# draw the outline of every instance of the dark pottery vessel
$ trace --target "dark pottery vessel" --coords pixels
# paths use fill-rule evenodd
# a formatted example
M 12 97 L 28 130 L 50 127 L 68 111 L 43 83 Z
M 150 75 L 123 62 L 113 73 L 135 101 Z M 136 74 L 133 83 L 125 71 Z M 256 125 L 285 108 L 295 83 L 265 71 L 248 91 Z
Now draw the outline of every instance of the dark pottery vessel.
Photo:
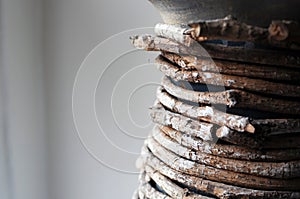
M 205 20 L 223 18 L 228 15 L 231 15 L 241 21 L 251 25 L 264 26 L 268 26 L 272 20 L 291 20 L 300 21 L 300 1 L 298 0 L 149 0 L 159 11 L 165 23 L 172 24 L 185 24 Z

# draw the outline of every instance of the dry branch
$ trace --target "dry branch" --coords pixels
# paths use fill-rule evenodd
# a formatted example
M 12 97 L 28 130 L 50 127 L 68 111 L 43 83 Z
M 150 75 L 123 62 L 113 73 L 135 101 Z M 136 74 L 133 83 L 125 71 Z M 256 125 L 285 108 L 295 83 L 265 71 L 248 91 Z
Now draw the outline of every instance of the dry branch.
M 233 159 L 220 157 L 212 155 L 198 151 L 187 148 L 177 142 L 162 132 L 159 127 L 155 127 L 152 132 L 152 136 L 146 141 L 151 143 L 153 139 L 165 148 L 182 157 L 193 161 L 220 169 L 229 170 L 235 172 L 237 172 L 249 174 L 274 178 L 287 178 L 300 177 L 300 161 L 282 162 L 275 163 L 273 162 L 256 162 L 240 160 Z
M 251 137 L 232 130 L 225 126 L 221 126 L 223 127 L 218 128 L 216 132 L 216 136 L 220 139 L 233 144 L 244 147 L 256 149 L 261 149 L 264 141 L 264 139 L 261 135 L 260 137 L 256 136 L 251 136 Z
M 198 103 L 207 104 L 222 104 L 226 105 L 230 107 L 243 108 L 272 112 L 285 114 L 296 115 L 300 115 L 300 101 L 292 101 L 263 96 L 235 89 L 217 92 L 202 92 L 190 90 L 192 88 L 186 89 L 184 85 L 178 86 L 173 83 L 168 77 L 164 77 L 162 81 L 162 85 L 167 92 L 173 96 L 182 99 Z
M 171 179 L 187 185 L 201 191 L 215 195 L 218 197 L 226 199 L 229 198 L 259 198 L 263 199 L 270 198 L 268 199 L 279 198 L 291 198 L 295 199 L 300 197 L 300 192 L 278 191 L 271 191 L 250 189 L 239 187 L 221 183 L 208 180 L 179 172 L 171 168 L 162 162 L 157 158 L 151 154 L 151 153 L 147 148 L 143 148 L 142 154 L 146 165 L 150 166 L 154 169 L 160 172 L 161 174 L 166 176 Z
M 199 194 L 196 194 L 190 191 L 186 188 L 182 188 L 179 186 L 175 184 L 169 179 L 161 174 L 157 171 L 156 171 L 152 168 L 146 165 L 145 168 L 146 173 L 151 177 L 156 184 L 160 187 L 169 195 L 173 198 L 188 199 L 208 199 L 212 197 L 209 197 L 203 196 Z
M 199 177 L 228 184 L 250 188 L 258 189 L 273 190 L 285 190 L 294 191 L 299 190 L 300 186 L 300 179 L 296 178 L 291 179 L 287 180 L 283 179 L 273 179 L 264 177 L 260 177 L 247 174 L 238 173 L 226 170 L 218 169 L 191 161 L 180 157 L 164 148 L 163 147 L 157 148 L 158 146 L 148 142 L 147 145 L 150 150 L 154 155 L 171 168 L 184 173 L 197 177 Z
M 144 198 L 163 199 L 170 199 L 172 198 L 163 193 L 158 191 L 149 184 L 149 181 L 146 180 L 147 177 L 145 176 L 147 175 L 144 171 L 140 176 L 140 185 L 138 190 L 139 192 L 140 198 Z
M 172 83 L 170 79 L 166 76 L 164 76 L 162 80 L 162 85 L 167 92 L 172 95 L 179 98 L 198 103 L 207 104 L 224 104 L 230 106 L 234 106 L 237 102 L 236 97 L 237 95 L 233 93 L 234 91 L 228 90 L 230 91 L 216 92 L 199 92 L 182 88 L 177 86 Z
M 230 128 L 241 132 L 246 131 L 252 133 L 254 133 L 255 129 L 249 122 L 248 118 L 236 115 L 228 114 L 215 109 L 215 108 L 209 106 L 197 107 L 186 104 L 173 98 L 167 93 L 163 91 L 162 87 L 159 87 L 157 91 L 157 99 L 165 106 L 169 109 L 175 112 L 183 115 L 189 117 L 216 124 L 222 126 L 226 126 Z
M 202 141 L 202 140 L 191 136 L 191 135 L 180 132 L 165 126 L 161 128 L 164 133 L 182 145 L 188 148 L 208 154 L 214 155 L 226 158 L 245 160 L 254 161 L 265 161 L 274 162 L 291 161 L 300 159 L 300 149 L 272 150 L 255 150 L 233 145 L 218 144 L 214 144 Z
M 152 119 L 153 122 L 156 123 L 166 126 L 168 126 L 172 128 L 185 133 L 189 133 L 191 135 L 202 139 L 206 141 L 214 141 L 213 132 L 213 124 L 211 124 L 199 121 L 186 117 L 185 116 L 168 111 L 160 104 L 156 104 L 154 107 L 150 108 L 150 115 Z
M 257 65 L 244 63 L 235 62 L 223 60 L 215 60 L 193 56 L 187 55 L 180 55 L 166 52 L 162 52 L 162 56 L 167 59 L 171 62 L 175 63 L 182 68 L 188 70 L 197 70 L 203 72 L 211 72 L 232 75 L 248 77 L 265 79 L 287 81 L 291 81 L 298 82 L 300 74 L 299 70 L 292 70 L 288 68 L 282 67 L 261 65 Z
M 140 36 L 135 36 L 131 37 L 132 44 L 139 49 L 143 49 L 149 51 L 165 51 L 178 54 L 198 56 L 199 57 L 210 57 L 218 59 L 224 59 L 228 60 L 262 64 L 274 66 L 290 67 L 299 68 L 300 64 L 300 53 L 296 51 L 288 51 L 290 52 L 272 50 L 256 49 L 222 45 L 201 43 L 192 44 L 188 47 L 179 43 L 166 38 L 158 37 L 154 37 L 150 35 L 142 35 Z
M 220 74 L 208 72 L 203 72 L 196 70 L 188 71 L 184 70 L 167 61 L 163 58 L 160 55 L 156 60 L 159 70 L 169 77 L 178 81 L 182 80 L 196 83 L 209 84 L 220 86 L 223 86 L 228 88 L 239 89 L 258 92 L 260 93 L 278 95 L 282 96 L 295 97 L 300 97 L 300 86 L 280 83 L 277 83 L 259 79 L 255 79 L 244 77 Z

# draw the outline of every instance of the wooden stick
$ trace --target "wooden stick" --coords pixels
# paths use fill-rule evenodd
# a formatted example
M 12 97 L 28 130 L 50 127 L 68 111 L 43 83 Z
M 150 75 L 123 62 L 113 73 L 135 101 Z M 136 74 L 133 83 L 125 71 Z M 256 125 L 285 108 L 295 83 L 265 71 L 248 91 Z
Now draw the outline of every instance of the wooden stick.
M 300 86 L 280 83 L 271 82 L 269 81 L 244 77 L 228 75 L 224 75 L 215 73 L 207 72 L 203 72 L 195 70 L 191 71 L 182 70 L 182 69 L 167 61 L 163 58 L 160 55 L 156 60 L 159 70 L 169 77 L 178 81 L 180 80 L 192 82 L 197 83 L 210 84 L 214 85 L 228 87 L 226 88 L 240 89 L 248 91 L 253 91 L 265 94 L 270 94 L 282 96 L 295 97 L 300 97 Z
M 275 162 L 256 162 L 240 160 L 233 159 L 220 157 L 189 149 L 178 143 L 173 139 L 168 136 L 161 131 L 159 127 L 156 126 L 152 132 L 152 137 L 148 138 L 147 143 L 152 142 L 153 145 L 158 145 L 152 140 L 154 140 L 158 143 L 163 147 L 182 157 L 187 159 L 193 161 L 216 168 L 221 169 L 248 174 L 273 178 L 284 178 L 286 179 L 291 178 L 300 177 L 300 160 L 296 161 L 273 163 Z M 158 148 L 161 146 L 157 146 Z
M 253 149 L 262 149 L 264 144 L 265 137 L 261 136 L 251 136 L 242 134 L 238 132 L 232 130 L 225 126 L 221 126 L 223 127 L 218 128 L 216 132 L 216 136 L 220 139 L 232 144 Z
M 230 107 L 243 108 L 279 113 L 293 115 L 300 115 L 300 101 L 293 101 L 278 99 L 270 97 L 266 97 L 235 89 L 217 92 L 200 92 L 187 89 L 184 88 L 184 85 L 180 86 L 176 86 L 168 77 L 164 77 L 162 81 L 162 85 L 167 92 L 173 96 L 178 98 L 197 103 L 208 104 L 222 104 L 226 105 Z
M 254 133 L 255 129 L 250 123 L 247 117 L 243 117 L 241 116 L 224 113 L 214 108 L 209 106 L 197 107 L 186 104 L 171 97 L 168 93 L 164 92 L 162 87 L 159 87 L 157 91 L 157 99 L 165 106 L 169 109 L 173 111 L 181 114 L 185 116 L 212 123 L 222 126 L 226 126 L 230 128 L 241 132 L 246 131 L 252 133 Z
M 182 132 L 192 134 L 190 135 L 203 139 L 201 140 L 210 141 L 215 141 L 213 134 L 213 124 L 211 124 L 199 121 L 186 117 L 185 116 L 168 111 L 160 104 L 156 104 L 155 106 L 150 109 L 150 115 L 152 119 L 153 122 L 156 123 L 167 126 Z
M 183 69 L 188 70 L 195 70 L 203 72 L 211 72 L 232 75 L 248 77 L 264 79 L 285 81 L 289 81 L 298 82 L 300 74 L 300 71 L 296 70 L 292 70 L 288 68 L 282 67 L 250 64 L 221 60 L 213 59 L 215 60 L 204 58 L 188 55 L 180 55 L 166 52 L 162 52 L 162 56 L 167 59 L 171 62 L 175 63 Z
M 139 185 L 140 198 L 147 198 L 164 199 L 170 199 L 172 198 L 163 193 L 158 191 L 149 184 L 149 181 L 146 180 L 147 177 L 145 176 L 148 175 L 144 172 L 143 172 L 140 177 L 140 187 Z
M 169 179 L 153 169 L 152 167 L 146 166 L 145 169 L 146 173 L 154 180 L 156 184 L 160 187 L 169 195 L 173 198 L 190 199 L 208 199 L 212 197 L 208 197 L 198 194 L 196 194 L 186 188 L 182 188 L 179 186 L 175 184 Z
M 293 198 L 295 199 L 300 197 L 300 192 L 280 191 L 272 191 L 249 189 L 230 185 L 212 181 L 190 175 L 179 172 L 171 168 L 154 156 L 151 153 L 147 148 L 143 148 L 143 156 L 145 160 L 147 166 L 149 166 L 158 171 L 162 174 L 173 180 L 194 188 L 201 191 L 209 193 L 221 198 L 265 198 Z
M 160 130 L 170 137 L 175 140 L 183 146 L 203 153 L 209 154 L 226 158 L 245 160 L 254 161 L 260 161 L 277 162 L 299 160 L 300 158 L 300 149 L 272 150 L 255 150 L 238 146 L 232 145 L 219 144 L 215 144 L 204 142 L 200 139 L 191 136 L 191 135 L 180 132 L 168 127 L 164 126 Z
M 257 43 L 267 44 L 269 43 L 268 38 L 268 29 L 255 26 L 251 26 L 240 22 L 236 20 L 231 17 L 225 17 L 224 19 L 220 19 L 200 22 L 191 24 L 189 25 L 194 29 L 190 30 L 192 37 L 196 40 L 200 41 L 209 40 L 218 40 L 239 41 L 249 41 Z
M 240 22 L 231 18 L 225 18 L 221 19 L 190 24 L 193 29 L 189 30 L 191 37 L 198 41 L 213 40 L 243 41 L 248 41 L 267 46 L 269 45 L 284 48 L 295 49 L 299 49 L 299 27 L 296 22 L 288 21 L 273 21 L 270 25 L 268 29 L 260 27 L 248 25 Z M 298 37 L 289 36 L 290 33 L 298 34 Z
M 237 102 L 235 91 L 230 91 L 232 90 L 220 92 L 199 92 L 182 88 L 177 86 L 173 84 L 167 76 L 164 76 L 162 80 L 162 85 L 167 92 L 172 95 L 179 98 L 198 103 L 207 104 L 224 104 L 229 106 L 230 107 L 235 106 Z
M 192 39 L 189 34 L 188 36 L 186 32 L 190 32 L 192 30 L 189 26 L 185 25 L 175 25 L 158 23 L 158 24 L 155 25 L 154 31 L 157 36 L 165 37 L 178 42 L 184 45 L 189 46 L 191 45 Z
M 192 44 L 188 47 L 166 38 L 158 37 L 154 37 L 150 35 L 142 35 L 140 36 L 135 36 L 131 37 L 131 41 L 134 46 L 139 49 L 143 49 L 149 51 L 165 51 L 178 54 L 198 56 L 199 57 L 211 57 L 217 59 L 224 59 L 228 60 L 245 62 L 250 63 L 262 64 L 274 66 L 278 66 L 299 68 L 300 64 L 300 56 L 299 52 L 295 51 L 279 51 L 273 50 L 255 49 L 239 47 L 214 44 L 200 43 L 202 44 Z
M 295 178 L 287 180 L 281 179 L 274 179 L 262 177 L 255 176 L 247 174 L 238 173 L 226 170 L 217 169 L 212 167 L 201 164 L 188 160 L 182 158 L 162 147 L 158 148 L 158 145 L 153 145 L 153 142 L 148 142 L 147 145 L 151 152 L 158 158 L 170 167 L 178 171 L 198 177 L 202 177 L 209 180 L 217 181 L 243 187 L 258 189 L 275 190 L 288 190 L 295 191 L 300 189 L 300 178 Z

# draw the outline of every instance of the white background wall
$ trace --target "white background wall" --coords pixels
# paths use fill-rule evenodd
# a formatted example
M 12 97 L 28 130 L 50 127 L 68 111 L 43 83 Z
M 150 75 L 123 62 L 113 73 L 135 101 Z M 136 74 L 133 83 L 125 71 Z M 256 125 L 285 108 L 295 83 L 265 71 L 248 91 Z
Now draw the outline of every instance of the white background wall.
M 148 1 L 136 0 L 131 1 L 113 0 L 107 1 L 95 0 L 1 0 L 1 7 L 0 42 L 1 46 L 0 95 L 0 108 L 1 112 L 0 131 L 0 167 L 0 199 L 73 199 L 126 198 L 130 198 L 133 191 L 138 185 L 137 175 L 132 175 L 115 171 L 104 166 L 95 160 L 85 151 L 76 134 L 72 116 L 72 89 L 76 73 L 85 56 L 99 43 L 111 35 L 127 29 L 139 27 L 152 26 L 161 20 L 158 14 Z M 133 149 L 138 150 L 142 144 L 142 140 L 134 143 Z M 148 93 L 144 98 L 153 101 L 155 93 Z M 104 151 L 113 161 L 116 155 L 109 151 Z M 100 146 L 107 144 L 105 140 L 97 140 Z M 149 120 L 147 116 L 141 114 L 142 120 Z M 129 164 L 124 156 L 123 164 Z M 146 55 L 140 59 L 148 58 Z

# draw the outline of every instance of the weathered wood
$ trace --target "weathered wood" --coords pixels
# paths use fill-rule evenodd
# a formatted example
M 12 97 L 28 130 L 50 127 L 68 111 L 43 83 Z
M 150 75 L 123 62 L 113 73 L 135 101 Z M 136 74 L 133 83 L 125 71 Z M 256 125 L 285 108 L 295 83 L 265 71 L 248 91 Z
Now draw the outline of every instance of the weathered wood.
M 167 92 L 172 95 L 179 98 L 198 103 L 207 104 L 224 104 L 229 106 L 230 107 L 235 106 L 237 102 L 236 98 L 237 94 L 230 90 L 221 92 L 199 92 L 182 88 L 177 86 L 173 84 L 167 76 L 164 76 L 162 80 L 162 85 Z
M 253 124 L 258 133 L 260 133 L 264 135 L 272 135 L 291 134 L 300 134 L 300 119 L 258 119 L 250 121 L 252 122 L 250 123 Z
M 295 37 L 289 37 L 289 33 L 293 32 L 297 33 L 297 31 L 292 30 L 288 25 L 296 22 L 286 21 L 273 21 L 270 25 L 268 29 L 260 27 L 254 26 L 249 25 L 227 17 L 227 18 L 209 21 L 202 21 L 204 22 L 189 24 L 193 28 L 190 32 L 191 37 L 198 41 L 215 40 L 241 41 L 249 41 L 258 44 L 268 46 L 274 46 L 283 48 L 294 49 L 299 49 L 299 38 Z
M 144 172 L 142 172 L 140 176 L 140 183 L 138 191 L 139 191 L 140 198 L 144 198 L 159 199 L 171 199 L 171 197 L 170 197 L 164 193 L 158 191 L 153 187 L 150 185 L 148 180 L 145 179 L 150 177 L 146 177 L 147 174 Z
M 248 118 L 236 115 L 228 114 L 215 109 L 216 108 L 208 106 L 198 107 L 192 106 L 177 100 L 171 97 L 168 93 L 164 92 L 162 87 L 157 88 L 157 99 L 165 106 L 171 110 L 177 113 L 179 113 L 185 116 L 212 123 L 222 126 L 226 126 L 230 128 L 241 132 L 246 131 L 252 133 L 254 133 L 255 129 L 250 123 Z
M 152 141 L 154 140 L 158 143 L 163 147 L 182 157 L 187 159 L 193 161 L 216 168 L 221 169 L 242 173 L 273 178 L 289 178 L 300 177 L 300 160 L 296 161 L 273 163 L 275 162 L 256 162 L 226 158 L 216 156 L 198 151 L 190 149 L 178 143 L 173 139 L 168 136 L 161 131 L 159 127 L 155 127 L 152 132 L 152 135 L 148 138 L 147 143 L 152 143 L 153 147 L 159 148 L 161 147 Z
M 251 136 L 242 134 L 238 132 L 232 130 L 225 126 L 221 126 L 223 127 L 218 128 L 216 132 L 216 136 L 220 139 L 229 143 L 235 144 L 236 145 L 253 149 L 262 149 L 264 144 L 265 137 L 261 136 Z
M 172 128 L 185 133 L 189 133 L 191 135 L 202 139 L 206 141 L 213 141 L 215 140 L 213 134 L 214 134 L 213 129 L 213 124 L 211 124 L 199 121 L 186 117 L 185 116 L 168 111 L 160 104 L 156 104 L 155 106 L 150 108 L 150 118 L 151 116 L 153 122 L 156 123 L 166 126 L 168 126 Z
M 242 23 L 236 20 L 231 17 L 227 17 L 220 19 L 200 22 L 198 23 L 188 24 L 193 28 L 190 32 L 191 36 L 196 40 L 200 41 L 211 40 L 218 40 L 239 41 L 251 41 L 251 42 L 267 44 L 269 43 L 268 38 L 268 29 L 255 26 L 251 26 L 246 24 L 247 23 Z
M 285 199 L 291 198 L 295 199 L 300 197 L 300 192 L 280 191 L 272 191 L 249 189 L 245 188 L 221 183 L 208 180 L 179 172 L 171 168 L 165 164 L 153 155 L 147 148 L 143 148 L 142 153 L 144 160 L 146 165 L 153 168 L 153 169 L 158 171 L 162 174 L 175 181 L 177 181 L 188 186 L 204 192 L 209 193 L 215 195 L 220 198 L 249 198 L 247 197 L 254 198 L 259 198 L 263 199 L 270 198 L 268 199 L 279 198 L 287 198 Z
M 245 62 L 250 63 L 262 64 L 274 66 L 290 67 L 299 68 L 300 66 L 300 53 L 297 51 L 282 51 L 258 49 L 252 48 L 248 48 L 232 46 L 226 46 L 217 44 L 199 43 L 193 45 L 187 46 L 178 43 L 169 39 L 160 37 L 154 37 L 150 35 L 142 35 L 140 36 L 135 36 L 131 37 L 132 44 L 139 49 L 143 49 L 149 51 L 165 51 L 178 54 L 198 56 L 199 57 L 211 57 L 217 59 L 224 59 L 228 60 Z
M 300 136 L 298 135 L 292 135 L 294 134 L 287 136 L 278 135 L 270 136 L 251 136 L 251 137 L 240 133 L 229 129 L 228 128 L 223 126 L 217 130 L 216 135 L 219 138 L 223 140 L 233 144 L 250 148 L 263 149 L 285 149 L 300 148 Z
M 171 62 L 175 63 L 182 68 L 188 70 L 195 70 L 205 72 L 211 72 L 232 75 L 248 77 L 273 80 L 288 81 L 298 82 L 300 74 L 300 70 L 292 70 L 288 68 L 284 67 L 271 66 L 263 65 L 259 65 L 243 63 L 230 61 L 213 59 L 215 60 L 210 59 L 187 55 L 182 55 L 171 53 L 166 52 L 162 52 L 162 56 L 167 59 Z
M 234 172 L 226 170 L 218 169 L 191 161 L 180 157 L 164 148 L 163 147 L 157 148 L 157 144 L 155 147 L 151 142 L 148 142 L 147 145 L 151 152 L 158 158 L 170 167 L 178 171 L 198 177 L 220 182 L 249 188 L 271 190 L 286 190 L 295 191 L 300 189 L 300 178 L 295 178 L 287 180 L 283 179 L 273 179 L 264 177 L 260 177 L 252 175 Z
M 214 144 L 207 142 L 205 142 L 200 139 L 191 136 L 191 135 L 180 132 L 168 127 L 164 126 L 161 129 L 164 133 L 182 145 L 188 148 L 205 153 L 226 158 L 245 160 L 254 161 L 260 161 L 277 162 L 299 160 L 300 158 L 300 149 L 273 150 L 256 150 L 242 147 L 234 145 L 218 144 Z
M 178 42 L 187 46 L 190 46 L 192 39 L 187 33 L 191 31 L 192 30 L 189 26 L 185 25 L 174 25 L 158 23 L 157 25 L 156 23 L 154 30 L 156 35 L 158 36 L 165 37 Z
M 188 199 L 208 199 L 212 197 L 208 197 L 198 194 L 196 194 L 186 188 L 182 188 L 174 183 L 169 179 L 161 174 L 157 171 L 156 171 L 152 168 L 148 166 L 146 166 L 145 169 L 146 173 L 151 177 L 156 184 L 160 187 L 169 195 L 173 198 Z
M 208 72 L 203 72 L 195 70 L 190 71 L 184 70 L 167 61 L 160 56 L 156 58 L 156 62 L 158 65 L 159 70 L 169 77 L 178 81 L 182 80 L 197 83 L 210 84 L 219 86 L 223 86 L 228 88 L 239 89 L 250 91 L 253 91 L 266 94 L 270 94 L 283 96 L 294 97 L 300 97 L 300 86 L 280 83 L 277 83 L 259 79 L 255 79 L 244 77 L 230 75 L 226 75 Z
M 300 115 L 300 101 L 292 101 L 279 99 L 270 97 L 266 97 L 244 91 L 233 89 L 217 92 L 202 92 L 186 89 L 183 84 L 182 87 L 178 86 L 171 82 L 170 78 L 164 77 L 162 81 L 162 85 L 167 92 L 173 96 L 182 99 L 198 103 L 207 104 L 222 104 L 226 105 L 230 107 L 242 108 L 279 113 L 293 115 Z

